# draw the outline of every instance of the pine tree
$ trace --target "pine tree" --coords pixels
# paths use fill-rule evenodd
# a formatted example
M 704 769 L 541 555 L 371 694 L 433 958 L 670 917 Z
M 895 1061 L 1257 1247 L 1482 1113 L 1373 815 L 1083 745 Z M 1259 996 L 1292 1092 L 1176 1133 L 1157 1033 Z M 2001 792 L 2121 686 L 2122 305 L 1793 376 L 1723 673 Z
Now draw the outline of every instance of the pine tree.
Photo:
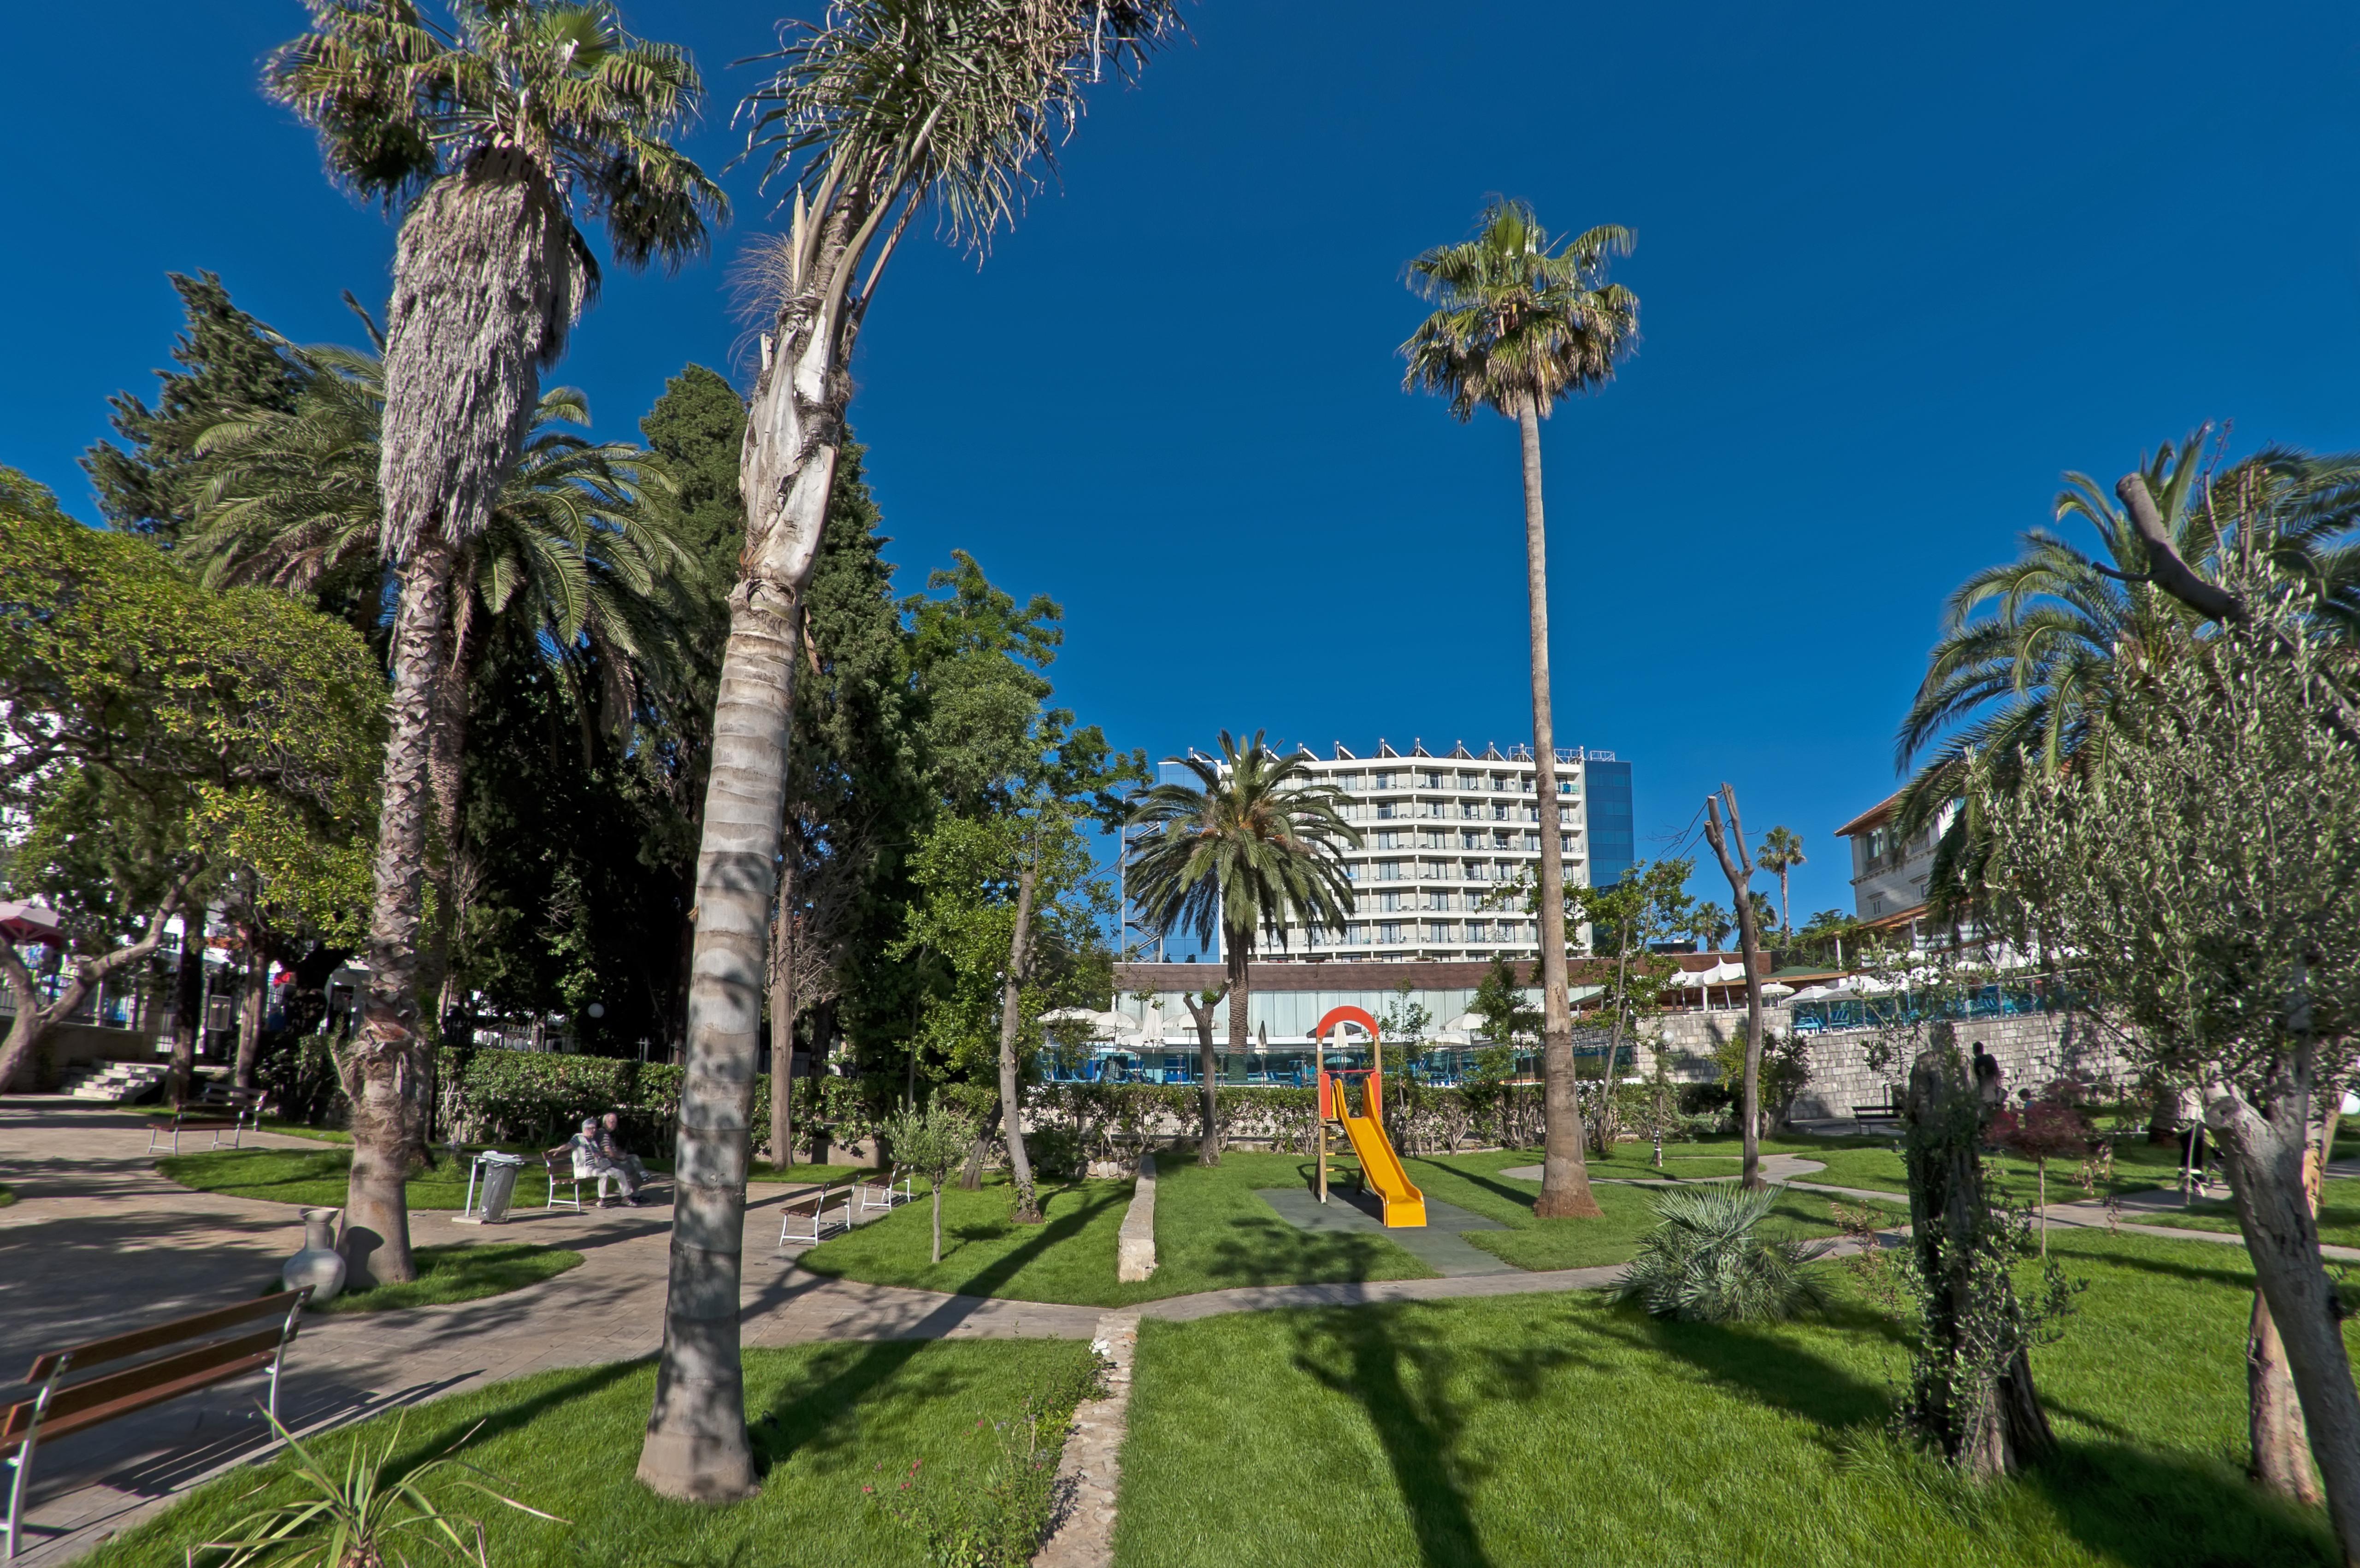
M 192 450 L 198 437 L 236 408 L 290 411 L 308 377 L 271 329 L 235 305 L 217 275 L 205 271 L 194 278 L 168 275 L 182 303 L 186 324 L 170 354 L 178 369 L 156 371 L 161 386 L 154 408 L 126 390 L 110 399 L 112 425 L 126 445 L 100 441 L 82 458 L 105 517 L 115 528 L 176 540 L 191 521 L 203 484 L 205 463 Z

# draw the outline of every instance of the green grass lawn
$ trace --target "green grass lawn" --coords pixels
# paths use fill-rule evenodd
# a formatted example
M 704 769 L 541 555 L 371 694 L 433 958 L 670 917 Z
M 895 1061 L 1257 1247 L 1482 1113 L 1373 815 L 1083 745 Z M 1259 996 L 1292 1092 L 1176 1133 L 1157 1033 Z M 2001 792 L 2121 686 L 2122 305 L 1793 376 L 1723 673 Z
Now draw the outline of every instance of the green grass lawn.
M 319 1127 L 266 1117 L 258 1125 L 258 1130 L 284 1136 L 349 1146 L 352 1142 L 352 1135 L 346 1130 Z
M 1539 1191 L 1539 1181 L 1505 1177 L 1501 1171 L 1536 1163 L 1536 1151 L 1493 1151 L 1406 1160 L 1408 1176 L 1427 1195 L 1502 1223 L 1507 1230 L 1465 1232 L 1466 1240 L 1518 1267 L 1535 1270 L 1592 1267 L 1627 1261 L 1636 1254 L 1639 1240 L 1655 1224 L 1657 1190 L 1601 1181 L 1592 1188 L 1604 1218 L 1538 1220 L 1531 1211 Z M 1779 1199 L 1767 1227 L 1770 1234 L 1820 1236 L 1837 1234 L 1830 1199 L 1790 1190 Z M 1592 1175 L 1604 1174 L 1605 1161 L 1592 1161 Z
M 1884 1437 L 1890 1389 L 1907 1374 L 1897 1330 L 1836 1271 L 1838 1303 L 1825 1318 L 1759 1329 L 1659 1323 L 1593 1293 L 1221 1316 L 1184 1324 L 1149 1321 L 1142 1334 L 1116 1541 L 1118 1568 L 1560 1565 L 1808 1564 L 1814 1568 L 2319 1566 L 2334 1562 L 2323 1512 L 2277 1506 L 2247 1483 L 2243 1346 L 2253 1282 L 2241 1255 L 2078 1231 L 2049 1238 L 2071 1275 L 2090 1280 L 2060 1343 L 2035 1352 L 2036 1377 L 2066 1452 L 2053 1466 L 1978 1491 Z
M 585 1260 L 580 1253 L 553 1247 L 518 1243 L 486 1243 L 421 1247 L 412 1249 L 420 1278 L 405 1283 L 383 1283 L 370 1289 L 343 1292 L 319 1310 L 330 1313 L 364 1312 L 468 1301 L 505 1293 L 536 1284 L 578 1267 Z
M 921 1568 L 927 1559 L 918 1541 L 863 1495 L 868 1484 L 885 1495 L 921 1459 L 924 1485 L 955 1489 L 979 1472 L 991 1451 L 976 1424 L 1008 1418 L 1036 1391 L 1072 1384 L 1088 1367 L 1087 1347 L 1071 1341 L 1019 1340 L 826 1345 L 746 1353 L 746 1400 L 763 1482 L 759 1497 L 727 1508 L 660 1500 L 633 1479 L 655 1380 L 651 1360 L 544 1373 L 434 1402 L 407 1414 L 402 1454 L 419 1461 L 447 1449 L 482 1421 L 463 1455 L 500 1479 L 487 1484 L 570 1523 L 539 1521 L 452 1485 L 437 1498 L 486 1527 L 489 1560 L 502 1568 L 653 1568 L 812 1563 L 835 1568 Z M 234 1519 L 291 1495 L 282 1484 L 252 1497 L 257 1474 L 242 1470 L 208 1486 L 180 1505 L 97 1549 L 83 1561 L 94 1568 L 183 1568 L 188 1545 L 221 1537 Z M 381 1445 L 391 1417 L 319 1439 L 314 1453 L 336 1475 L 355 1440 Z M 414 1538 L 406 1543 L 415 1561 L 432 1558 Z
M 802 1255 L 803 1265 L 817 1272 L 878 1283 L 1015 1299 L 1096 1305 L 1120 1305 L 1234 1286 L 1425 1278 L 1433 1272 L 1408 1253 L 1375 1236 L 1312 1236 L 1287 1224 L 1255 1194 L 1255 1189 L 1302 1186 L 1313 1164 L 1308 1157 L 1229 1150 L 1217 1168 L 1202 1170 L 1188 1154 L 1159 1154 L 1156 1219 L 1158 1269 L 1149 1281 L 1124 1285 L 1116 1279 L 1117 1236 L 1133 1192 L 1129 1181 L 1086 1181 L 1043 1192 L 1046 1224 L 1022 1227 L 1009 1223 L 1011 1192 L 1003 1177 L 993 1177 L 977 1192 L 950 1188 L 944 1197 L 944 1261 L 929 1265 L 930 1207 L 921 1181 L 919 1200 Z

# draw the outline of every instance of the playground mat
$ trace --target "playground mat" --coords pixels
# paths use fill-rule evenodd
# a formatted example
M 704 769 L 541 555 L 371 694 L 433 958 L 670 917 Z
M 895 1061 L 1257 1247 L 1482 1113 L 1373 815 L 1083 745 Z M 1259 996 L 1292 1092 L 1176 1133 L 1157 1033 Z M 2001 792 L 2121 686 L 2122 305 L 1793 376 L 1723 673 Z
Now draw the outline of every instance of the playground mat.
M 1428 1196 L 1425 1201 L 1428 1224 L 1423 1228 L 1386 1228 L 1378 1217 L 1380 1203 L 1375 1195 L 1345 1185 L 1330 1186 L 1330 1200 L 1324 1207 L 1310 1191 L 1300 1188 L 1256 1190 L 1256 1194 L 1288 1223 L 1306 1232 L 1375 1236 L 1394 1244 L 1445 1277 L 1513 1274 L 1522 1270 L 1463 1239 L 1462 1231 L 1505 1229 L 1500 1223 Z

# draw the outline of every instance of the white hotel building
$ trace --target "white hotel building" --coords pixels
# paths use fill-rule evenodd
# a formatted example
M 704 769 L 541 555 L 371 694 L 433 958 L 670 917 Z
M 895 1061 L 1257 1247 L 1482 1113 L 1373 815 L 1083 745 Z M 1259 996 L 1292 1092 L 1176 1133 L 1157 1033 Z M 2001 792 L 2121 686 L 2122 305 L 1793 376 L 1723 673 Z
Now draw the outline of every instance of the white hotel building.
M 1381 740 L 1371 756 L 1359 757 L 1339 744 L 1327 758 L 1301 748 L 1310 775 L 1349 797 L 1344 813 L 1364 840 L 1344 855 L 1356 890 L 1356 908 L 1341 931 L 1287 926 L 1283 945 L 1266 938 L 1257 944 L 1256 963 L 1463 961 L 1537 957 L 1537 932 L 1524 902 L 1507 889 L 1535 879 L 1541 854 L 1535 761 L 1528 745 L 1472 752 L 1462 744 L 1437 757 L 1417 745 L 1403 754 Z M 1564 877 L 1568 885 L 1606 885 L 1619 879 L 1633 863 L 1630 767 L 1609 752 L 1561 747 L 1557 753 Z M 1159 771 L 1166 781 L 1192 781 L 1183 764 L 1167 760 Z

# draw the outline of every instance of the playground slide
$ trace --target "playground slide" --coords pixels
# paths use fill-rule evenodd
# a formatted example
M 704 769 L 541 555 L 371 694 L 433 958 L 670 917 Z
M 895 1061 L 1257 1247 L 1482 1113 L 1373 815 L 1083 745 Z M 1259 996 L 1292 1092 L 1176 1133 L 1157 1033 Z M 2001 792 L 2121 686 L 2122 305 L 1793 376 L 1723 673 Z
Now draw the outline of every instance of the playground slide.
M 1412 1184 L 1380 1121 L 1373 1117 L 1349 1115 L 1349 1106 L 1340 1106 L 1341 1119 L 1354 1150 L 1360 1159 L 1365 1184 L 1380 1197 L 1382 1204 L 1382 1223 L 1389 1228 L 1423 1228 L 1427 1223 L 1422 1191 Z

